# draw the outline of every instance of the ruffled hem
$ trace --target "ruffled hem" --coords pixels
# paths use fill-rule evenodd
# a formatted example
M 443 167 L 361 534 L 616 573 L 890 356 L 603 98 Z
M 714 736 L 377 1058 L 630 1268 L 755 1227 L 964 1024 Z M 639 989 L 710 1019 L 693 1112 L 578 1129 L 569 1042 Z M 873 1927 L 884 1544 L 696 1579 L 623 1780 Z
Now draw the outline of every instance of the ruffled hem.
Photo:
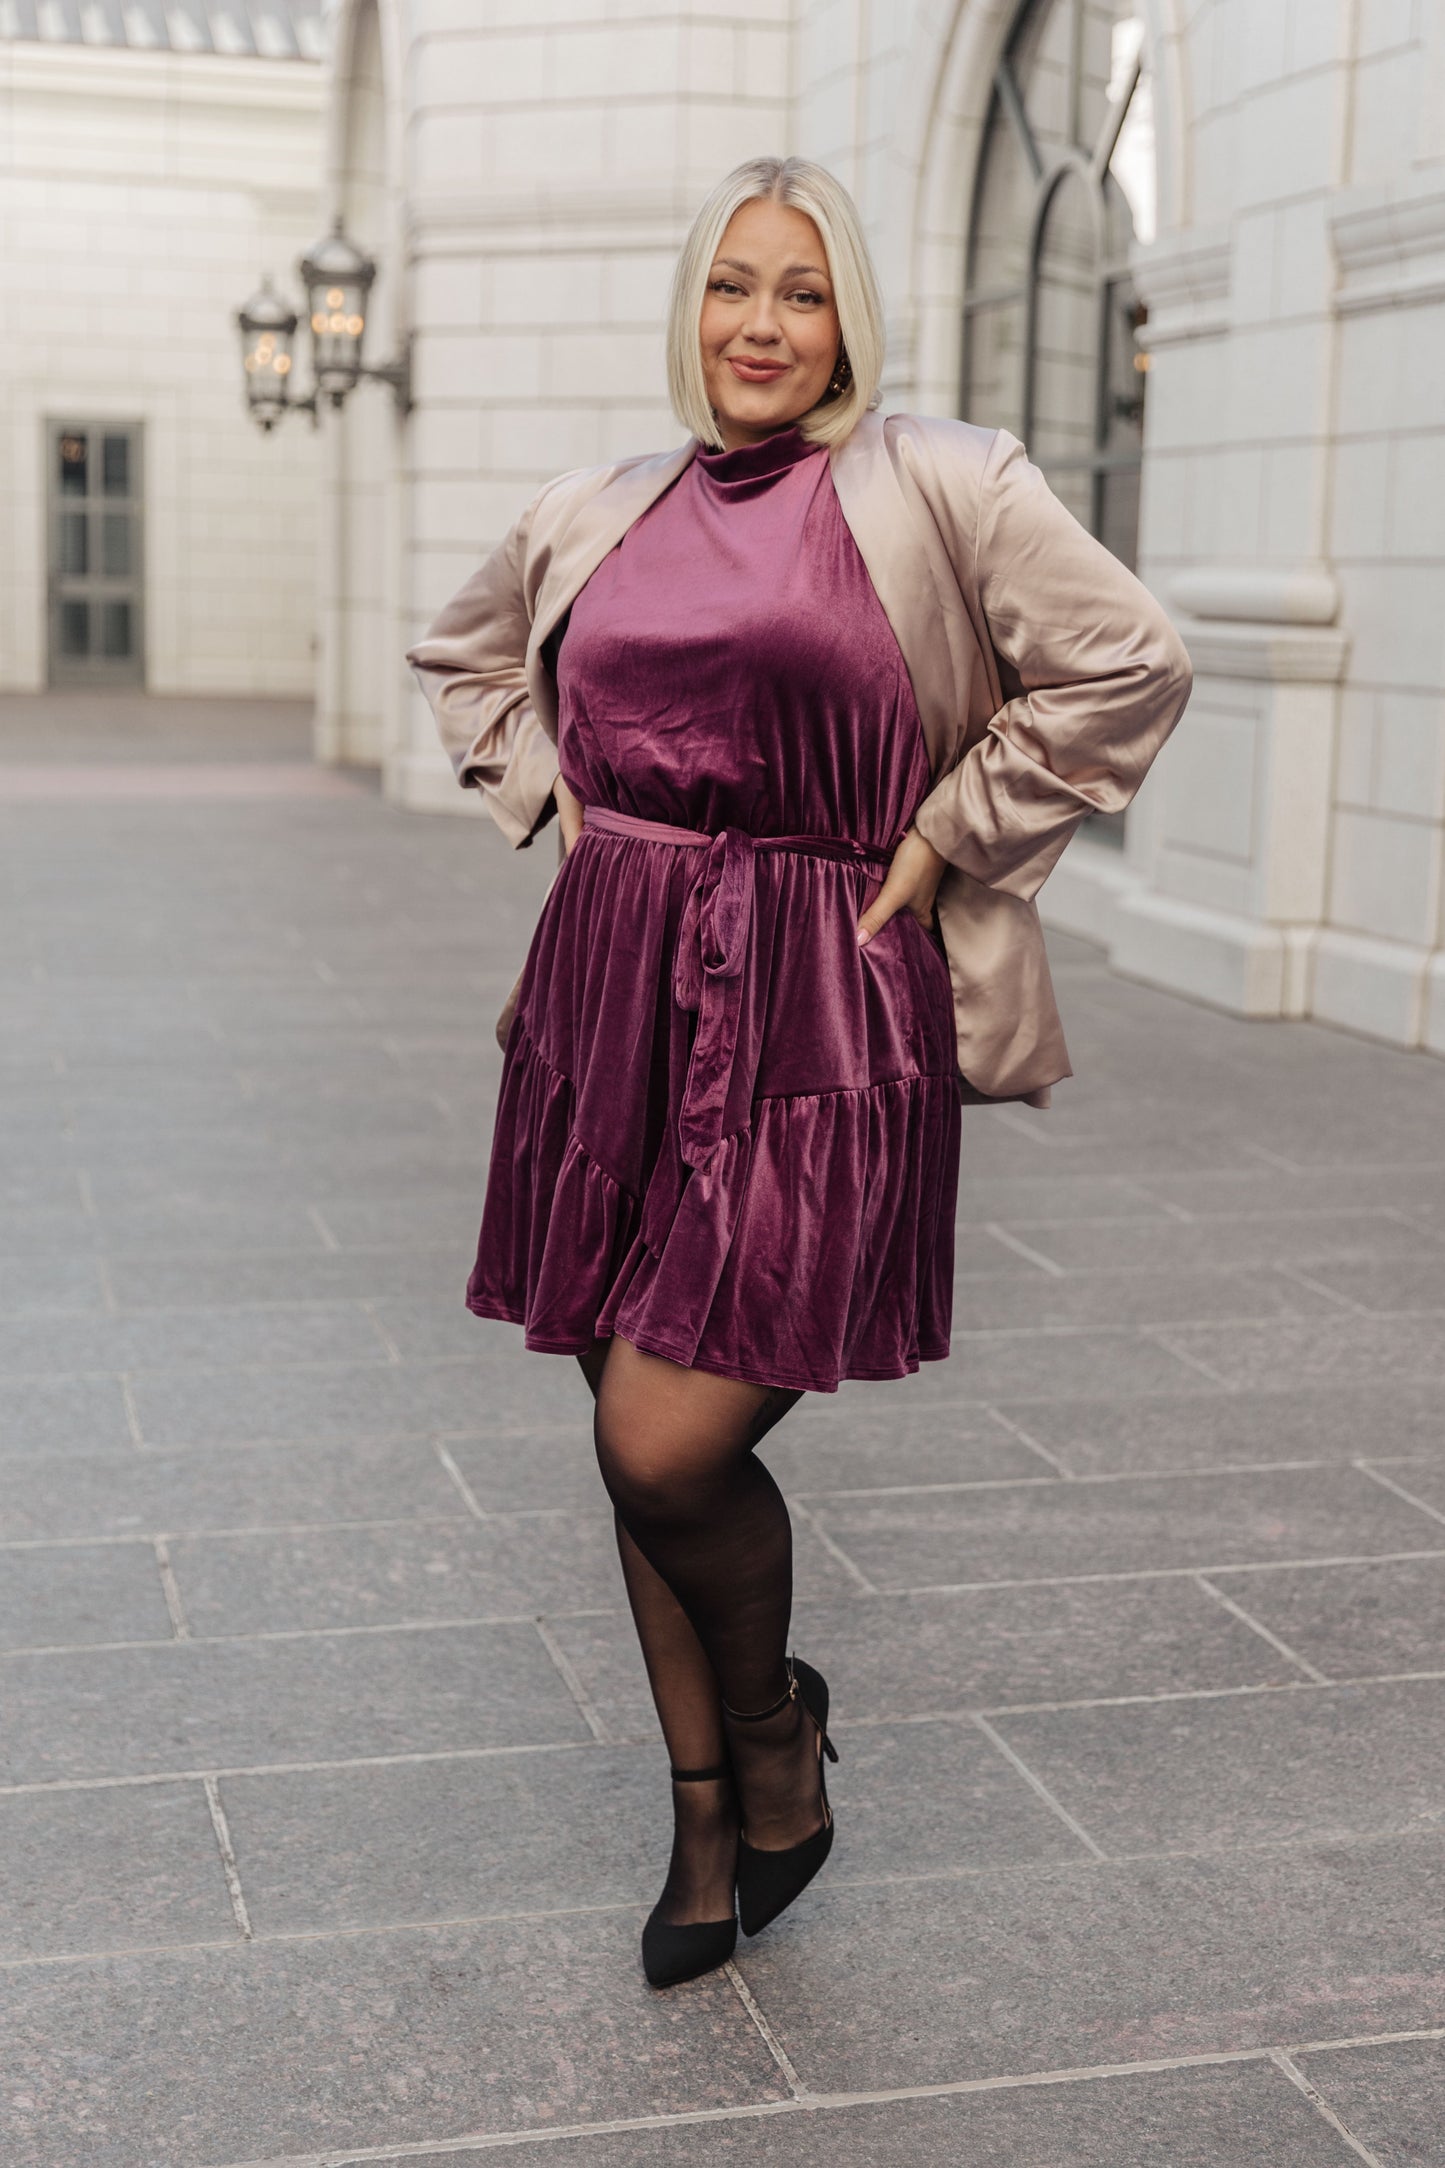
M 519 1013 L 509 1038 L 478 1257 L 466 1294 L 473 1314 L 522 1325 L 529 1350 L 573 1354 L 615 1334 L 670 1361 L 765 1386 L 832 1393 L 843 1380 L 896 1380 L 948 1355 L 959 1096 L 954 1076 L 911 1076 L 855 1089 L 757 1100 L 750 1124 L 724 1138 L 696 1170 L 684 1167 L 669 1129 L 639 1197 L 616 1180 L 576 1131 L 577 1086 L 543 1056 Z

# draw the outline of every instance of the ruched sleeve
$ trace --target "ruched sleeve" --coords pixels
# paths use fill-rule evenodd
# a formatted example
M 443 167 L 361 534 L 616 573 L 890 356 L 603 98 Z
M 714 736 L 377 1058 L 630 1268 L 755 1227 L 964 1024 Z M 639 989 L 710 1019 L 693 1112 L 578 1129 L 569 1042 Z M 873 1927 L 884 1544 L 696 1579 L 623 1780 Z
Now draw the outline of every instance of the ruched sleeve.
M 938 781 L 920 807 L 912 824 L 946 859 L 981 884 L 1027 900 L 1036 893 L 1081 821 L 1094 811 L 1117 812 L 1127 805 L 1187 703 L 1193 679 L 1187 651 L 1164 610 L 1138 579 L 1067 511 L 1017 438 L 999 429 L 989 449 L 980 486 L 974 559 L 980 605 L 1009 698 L 982 735 Z
M 543 729 L 530 702 L 524 664 L 532 622 L 522 575 L 529 528 L 539 498 L 534 499 L 493 552 L 437 616 L 426 635 L 406 656 L 433 711 L 443 743 L 461 786 L 479 789 L 494 820 L 513 846 L 526 846 L 556 810 L 552 792 L 559 771 L 556 748 Z

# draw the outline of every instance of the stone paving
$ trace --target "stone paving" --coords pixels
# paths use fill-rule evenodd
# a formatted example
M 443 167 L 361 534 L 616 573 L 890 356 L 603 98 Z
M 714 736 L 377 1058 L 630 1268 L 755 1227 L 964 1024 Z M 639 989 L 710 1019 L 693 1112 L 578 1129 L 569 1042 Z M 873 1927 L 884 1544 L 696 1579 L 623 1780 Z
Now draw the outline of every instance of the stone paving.
M 115 720 L 81 703 L 14 707 L 0 797 L 6 911 L 0 1267 L 0 2157 L 8 2168 L 307 2168 L 375 2160 L 450 2168 L 519 2142 L 580 2168 L 692 2162 L 1013 2168 L 1415 2168 L 1445 2162 L 1445 1065 L 1307 1026 L 1246 1025 L 1112 977 L 1083 943 L 1052 941 L 1077 1074 L 1052 1109 L 967 1112 L 954 1355 L 910 1381 L 808 1397 L 766 1449 L 797 1509 L 799 1649 L 828 1668 L 837 1707 L 839 1844 L 825 1877 L 728 1972 L 662 1997 L 644 1988 L 634 1949 L 665 1855 L 665 1784 L 592 1463 L 580 1377 L 462 1311 L 499 1060 L 490 1032 L 553 862 L 551 844 L 513 857 L 485 823 L 400 815 L 358 778 L 311 779 L 290 717 L 257 713 L 254 790 L 228 728 L 212 790 L 185 707 Z

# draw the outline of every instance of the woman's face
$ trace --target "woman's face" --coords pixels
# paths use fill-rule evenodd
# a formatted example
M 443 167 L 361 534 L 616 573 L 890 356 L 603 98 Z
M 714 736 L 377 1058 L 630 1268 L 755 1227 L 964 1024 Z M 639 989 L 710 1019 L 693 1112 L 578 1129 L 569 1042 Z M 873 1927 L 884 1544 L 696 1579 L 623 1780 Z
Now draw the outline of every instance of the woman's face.
M 708 397 L 718 417 L 718 432 L 727 450 L 757 441 L 791 424 L 819 402 L 833 372 L 840 348 L 839 322 L 824 247 L 816 225 L 806 214 L 763 198 L 743 204 L 729 221 L 710 269 L 700 320 L 701 351 Z

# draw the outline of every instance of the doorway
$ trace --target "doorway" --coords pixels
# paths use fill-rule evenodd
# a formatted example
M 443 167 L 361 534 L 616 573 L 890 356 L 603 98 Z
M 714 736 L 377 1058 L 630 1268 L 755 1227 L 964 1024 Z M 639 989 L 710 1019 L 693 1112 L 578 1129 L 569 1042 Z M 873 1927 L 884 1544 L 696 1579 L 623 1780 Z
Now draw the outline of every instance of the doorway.
M 52 687 L 142 686 L 145 673 L 143 638 L 142 425 L 138 422 L 51 421 L 47 424 L 48 580 L 48 675 Z

